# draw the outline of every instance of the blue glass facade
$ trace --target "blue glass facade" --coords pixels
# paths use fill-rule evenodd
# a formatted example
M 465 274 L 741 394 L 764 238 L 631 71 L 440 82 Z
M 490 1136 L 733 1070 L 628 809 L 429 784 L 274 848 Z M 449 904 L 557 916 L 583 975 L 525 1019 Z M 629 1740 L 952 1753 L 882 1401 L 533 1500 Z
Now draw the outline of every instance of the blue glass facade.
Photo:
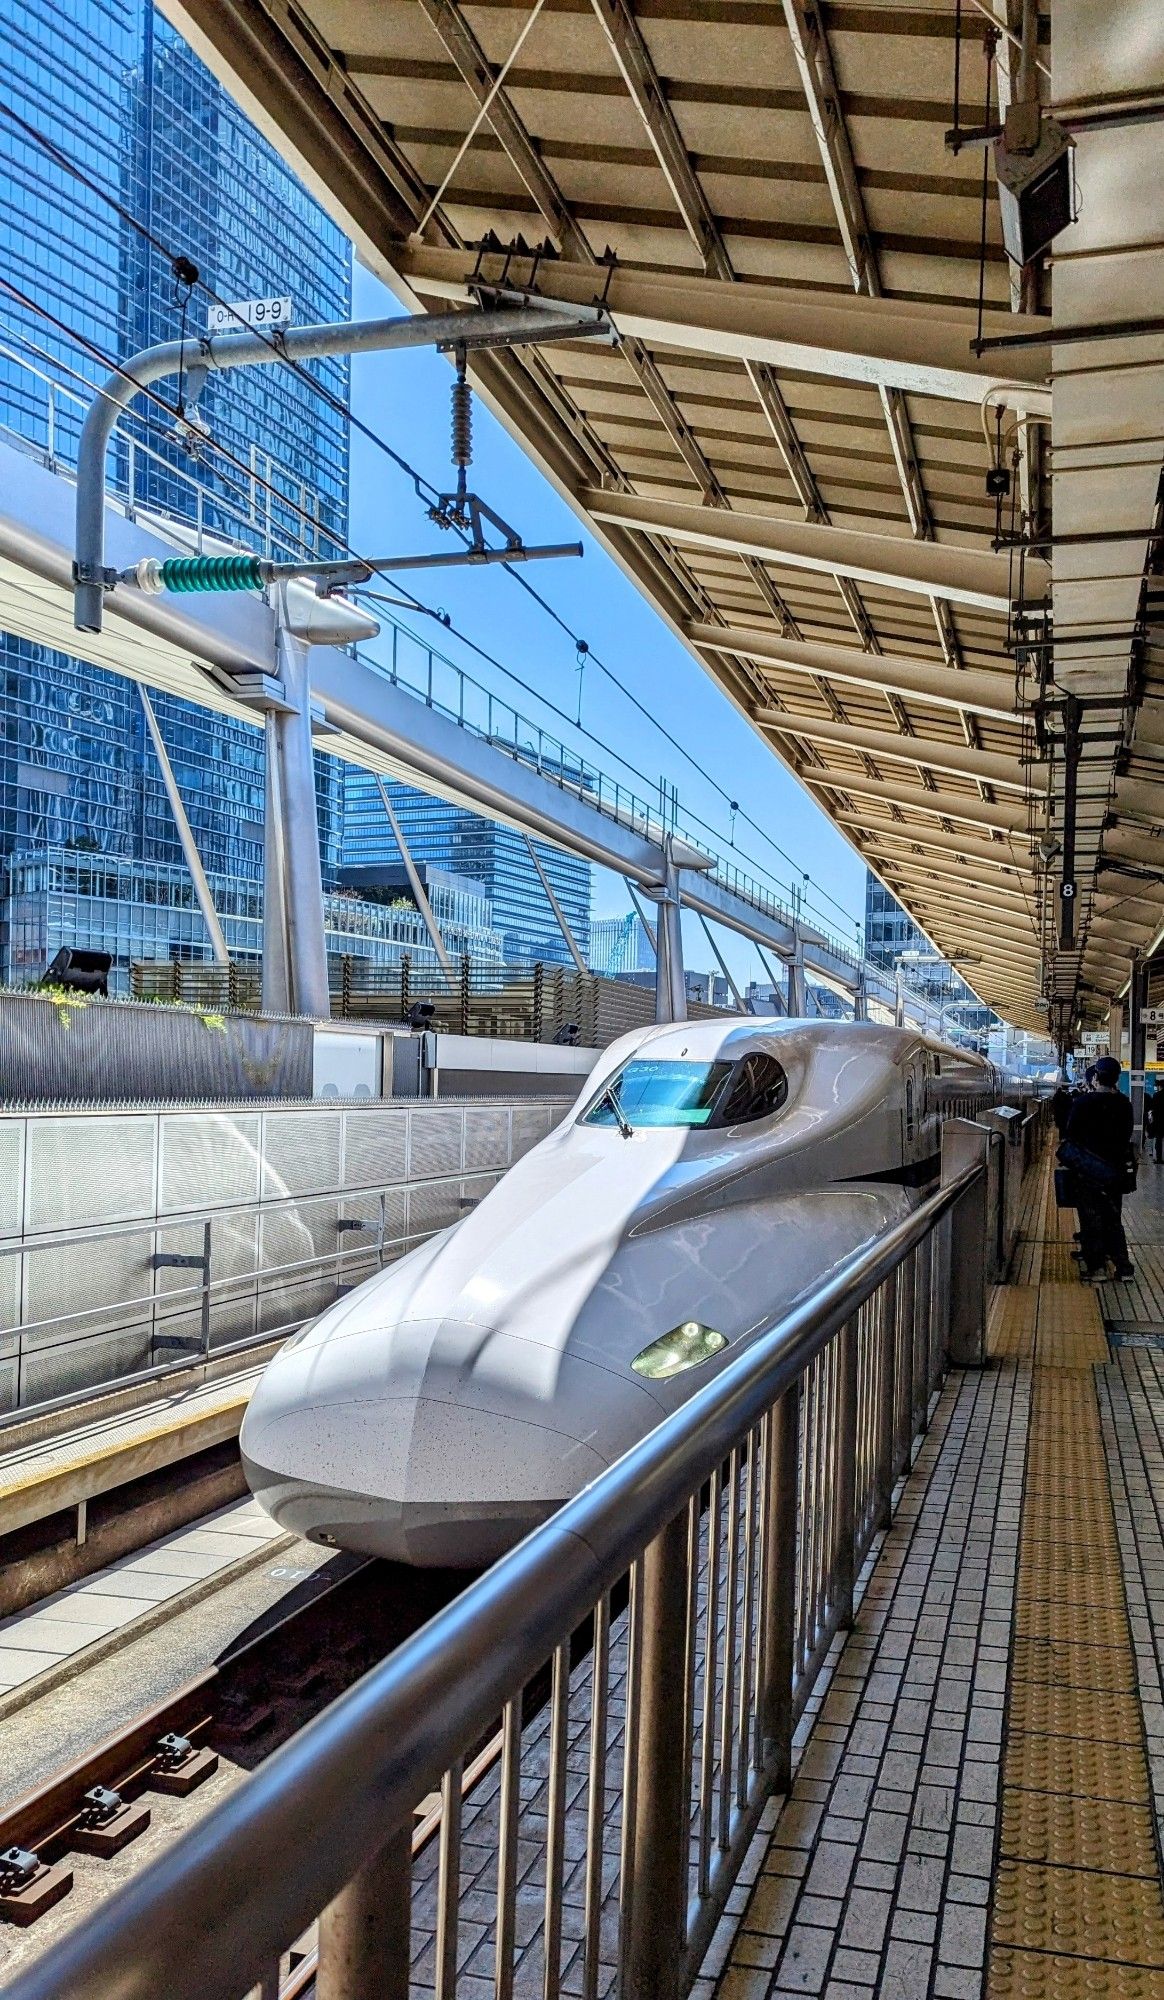
M 414 858 L 479 883 L 491 903 L 493 926 L 501 934 L 508 963 L 569 962 L 569 951 L 521 835 L 464 809 L 397 783 L 389 783 L 389 795 Z M 351 767 L 346 772 L 342 861 L 345 869 L 396 861 L 397 852 L 374 778 Z M 591 864 L 537 842 L 536 850 L 584 958 L 590 944 Z
M 0 100 L 38 129 L 168 249 L 192 259 L 211 288 L 226 300 L 291 293 L 297 322 L 350 317 L 351 253 L 346 241 L 148 0 L 0 0 Z M 72 464 L 81 410 L 58 399 L 50 435 L 47 390 L 31 369 L 83 388 L 101 379 L 103 362 L 180 333 L 182 300 L 167 258 L 0 112 L 0 252 L 9 281 L 80 336 L 69 340 L 36 311 L 0 296 L 0 427 Z M 97 852 L 159 866 L 181 866 L 180 848 L 133 682 L 25 640 L 0 634 L 0 857 L 59 849 Z M 190 520 L 201 487 L 204 525 L 239 539 L 241 513 L 249 513 L 256 545 L 287 540 L 331 554 L 346 530 L 348 439 L 346 420 L 289 369 L 274 365 L 208 381 L 198 401 L 197 418 L 247 470 L 241 474 L 207 456 L 194 466 L 167 415 L 147 405 L 130 420 L 118 451 L 114 477 L 137 503 Z M 160 693 L 155 709 L 207 871 L 242 884 L 262 881 L 263 742 L 258 730 Z M 317 787 L 325 883 L 335 883 L 338 863 L 343 788 L 337 760 L 318 756 Z M 331 361 L 314 371 L 346 401 L 347 365 Z M 195 291 L 188 304 L 188 331 L 205 330 L 206 298 Z M 0 902 L 0 964 L 7 960 L 7 910 Z

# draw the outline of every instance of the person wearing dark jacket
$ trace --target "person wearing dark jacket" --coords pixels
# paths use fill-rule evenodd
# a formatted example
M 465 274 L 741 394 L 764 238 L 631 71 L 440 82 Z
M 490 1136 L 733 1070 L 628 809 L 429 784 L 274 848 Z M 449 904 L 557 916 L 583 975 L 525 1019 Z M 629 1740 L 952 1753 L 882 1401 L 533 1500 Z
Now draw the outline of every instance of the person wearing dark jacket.
M 1161 1078 L 1157 1076 L 1154 1081 L 1152 1093 L 1146 1098 L 1144 1118 L 1145 1135 L 1153 1140 L 1154 1158 L 1157 1164 L 1164 1164 L 1164 1089 Z
M 1060 1154 L 1063 1163 L 1071 1168 L 1077 1182 L 1082 1264 L 1086 1279 L 1102 1278 L 1108 1259 L 1114 1264 L 1117 1278 L 1134 1276 L 1122 1223 L 1122 1197 L 1134 1126 L 1131 1102 L 1119 1091 L 1120 1062 L 1109 1054 L 1095 1064 L 1093 1089 L 1073 1101 Z
M 1054 1120 L 1059 1139 L 1064 1138 L 1073 1100 L 1072 1094 L 1065 1081 L 1061 1081 L 1054 1092 L 1050 1102 L 1051 1114 Z

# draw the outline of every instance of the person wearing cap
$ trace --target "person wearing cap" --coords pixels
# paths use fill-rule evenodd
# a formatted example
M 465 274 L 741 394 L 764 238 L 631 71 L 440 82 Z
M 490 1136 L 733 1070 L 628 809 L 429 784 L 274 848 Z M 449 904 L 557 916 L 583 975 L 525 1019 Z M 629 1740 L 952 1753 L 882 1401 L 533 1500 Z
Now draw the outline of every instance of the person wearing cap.
M 1113 1055 L 1101 1056 L 1092 1069 L 1092 1088 L 1073 1102 L 1059 1156 L 1061 1163 L 1071 1168 L 1077 1183 L 1083 1277 L 1094 1280 L 1105 1276 L 1108 1260 L 1114 1265 L 1117 1279 L 1134 1276 L 1122 1222 L 1122 1200 L 1134 1127 L 1131 1101 L 1118 1089 L 1122 1066 Z

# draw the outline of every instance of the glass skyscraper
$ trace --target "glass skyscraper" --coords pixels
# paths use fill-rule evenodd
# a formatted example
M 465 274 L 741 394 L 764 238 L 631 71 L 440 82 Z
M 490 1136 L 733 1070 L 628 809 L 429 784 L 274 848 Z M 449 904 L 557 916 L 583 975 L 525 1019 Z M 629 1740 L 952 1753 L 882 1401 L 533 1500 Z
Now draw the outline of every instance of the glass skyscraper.
M 0 293 L 0 429 L 71 467 L 84 404 L 55 399 L 51 434 L 45 375 L 87 394 L 113 362 L 155 342 L 206 330 L 206 296 L 176 280 L 170 253 L 190 259 L 216 294 L 229 301 L 290 293 L 297 322 L 350 318 L 351 247 L 184 43 L 145 0 L 0 0 L 0 242 L 6 279 L 29 303 Z M 134 683 L 27 640 L 0 634 L 0 867 L 56 852 L 98 852 L 154 870 L 182 865 L 181 851 Z M 271 365 L 206 380 L 194 418 L 239 464 L 205 454 L 196 465 L 168 414 L 144 405 L 120 430 L 114 481 L 134 504 L 188 520 L 200 487 L 203 525 L 258 546 L 285 539 L 330 555 L 347 529 L 347 420 L 287 367 Z M 257 885 L 262 875 L 263 757 L 258 729 L 160 693 L 155 709 L 205 866 L 210 875 Z M 318 755 L 317 788 L 325 884 L 335 884 L 339 859 L 343 783 L 336 760 Z M 346 402 L 346 363 L 312 364 L 316 377 Z M 7 877 L 0 898 L 0 969 L 11 969 Z M 58 148 L 108 199 L 84 186 L 51 149 Z M 172 948 L 188 957 L 198 946 L 175 934 Z M 42 135 L 20 131 L 4 106 Z
M 491 907 L 493 928 L 501 934 L 505 957 L 509 963 L 570 963 L 569 950 L 521 834 L 463 808 L 390 781 L 389 796 L 414 859 L 479 884 Z M 397 851 L 374 777 L 349 766 L 346 773 L 342 855 L 344 879 L 358 881 L 363 871 L 378 865 L 397 865 Z M 590 952 L 591 867 L 587 861 L 537 842 L 536 851 L 584 959 Z

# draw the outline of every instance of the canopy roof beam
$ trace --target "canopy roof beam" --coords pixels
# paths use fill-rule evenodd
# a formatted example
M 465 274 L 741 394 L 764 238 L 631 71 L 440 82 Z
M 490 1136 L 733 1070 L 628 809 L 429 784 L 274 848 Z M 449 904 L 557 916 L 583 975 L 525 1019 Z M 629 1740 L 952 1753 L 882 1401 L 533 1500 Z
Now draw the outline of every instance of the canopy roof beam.
M 795 737 L 814 744 L 843 749 L 870 757 L 908 763 L 923 769 L 980 780 L 1025 794 L 1031 788 L 1028 770 L 1020 761 L 1017 745 L 1015 756 L 977 750 L 958 743 L 940 742 L 914 735 L 898 734 L 837 722 L 784 709 L 756 709 L 754 719 L 768 732 Z M 846 782 L 845 774 L 836 774 L 836 783 L 843 788 Z
M 884 653 L 872 654 L 851 646 L 782 638 L 762 629 L 725 627 L 693 621 L 684 628 L 689 642 L 705 650 L 748 659 L 776 673 L 811 678 L 824 677 L 830 682 L 890 694 L 948 711 L 967 712 L 997 720 L 1014 720 L 1016 713 L 1014 675 L 987 669 L 955 670 L 943 662 Z
M 684 544 L 717 552 L 753 555 L 760 560 L 830 575 L 842 574 L 877 587 L 946 599 L 1005 616 L 1010 608 L 1010 567 L 1006 556 L 957 546 L 910 541 L 901 537 L 792 521 L 776 517 L 694 506 L 687 502 L 588 489 L 578 497 L 596 520 L 640 533 L 663 536 Z
M 973 314 L 945 306 L 814 291 L 811 296 L 751 278 L 745 287 L 726 279 L 616 265 L 604 290 L 610 315 L 625 337 L 642 340 L 652 348 L 709 354 L 793 372 L 978 406 L 992 386 L 1009 408 L 1050 418 L 1050 345 L 1017 349 L 1008 354 L 1002 382 L 998 365 L 970 354 L 976 328 Z M 425 297 L 467 300 L 472 296 L 468 280 L 478 269 L 477 253 L 409 243 L 397 259 L 400 271 Z M 538 294 L 562 303 L 589 303 L 594 297 L 593 265 L 570 255 L 537 268 Z M 1008 314 L 986 311 L 983 333 L 999 338 L 1015 331 Z M 487 277 L 495 266 L 486 256 L 479 269 Z M 510 259 L 509 271 L 520 277 L 521 265 Z

